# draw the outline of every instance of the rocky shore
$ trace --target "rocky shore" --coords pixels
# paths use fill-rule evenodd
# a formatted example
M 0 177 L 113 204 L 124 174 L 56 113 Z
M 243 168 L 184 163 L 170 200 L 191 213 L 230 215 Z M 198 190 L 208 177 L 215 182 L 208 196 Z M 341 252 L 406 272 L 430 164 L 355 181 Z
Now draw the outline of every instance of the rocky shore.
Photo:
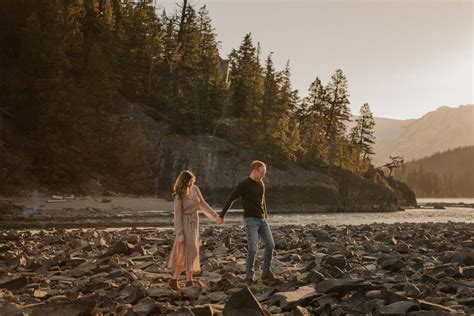
M 173 239 L 173 231 L 169 229 L 136 229 L 108 230 L 90 229 L 66 230 L 62 229 L 33 231 L 0 230 L 0 315 L 265 315 L 474 315 L 474 224 L 449 222 L 417 224 L 404 223 L 351 226 L 287 225 L 273 228 L 276 247 L 273 265 L 273 271 L 285 280 L 280 284 L 265 284 L 257 277 L 255 285 L 243 282 L 246 251 L 245 234 L 241 226 L 203 227 L 201 254 L 202 272 L 196 276 L 205 286 L 193 286 L 175 292 L 167 285 L 170 275 L 165 265 Z M 262 249 L 257 257 L 257 266 L 261 267 Z

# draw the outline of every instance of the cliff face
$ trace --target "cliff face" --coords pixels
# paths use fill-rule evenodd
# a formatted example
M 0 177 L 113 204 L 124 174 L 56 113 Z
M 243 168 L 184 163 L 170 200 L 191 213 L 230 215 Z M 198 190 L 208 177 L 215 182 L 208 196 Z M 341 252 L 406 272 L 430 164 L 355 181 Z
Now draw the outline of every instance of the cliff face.
M 98 143 L 93 135 L 82 137 L 84 143 L 94 140 L 93 147 L 106 148 L 106 153 L 101 156 L 104 162 L 95 167 L 94 150 L 88 152 L 85 144 L 79 154 L 85 166 L 75 166 L 80 172 L 80 182 L 65 189 L 82 194 L 114 192 L 145 194 L 157 194 L 169 199 L 174 179 L 181 170 L 190 169 L 197 175 L 197 182 L 209 203 L 221 207 L 237 183 L 249 175 L 249 165 L 252 160 L 263 159 L 251 151 L 242 149 L 218 137 L 206 136 L 183 136 L 170 134 L 165 125 L 161 125 L 149 116 L 140 106 L 124 102 L 121 114 L 117 116 L 112 136 Z M 267 176 L 265 180 L 267 204 L 270 210 L 307 212 L 328 211 L 393 211 L 398 210 L 402 201 L 401 196 L 388 182 L 377 183 L 371 178 L 366 179 L 345 170 L 318 171 L 306 170 L 294 164 L 290 164 L 283 170 L 273 165 L 271 161 L 266 161 L 268 165 Z M 235 207 L 241 206 L 237 202 Z

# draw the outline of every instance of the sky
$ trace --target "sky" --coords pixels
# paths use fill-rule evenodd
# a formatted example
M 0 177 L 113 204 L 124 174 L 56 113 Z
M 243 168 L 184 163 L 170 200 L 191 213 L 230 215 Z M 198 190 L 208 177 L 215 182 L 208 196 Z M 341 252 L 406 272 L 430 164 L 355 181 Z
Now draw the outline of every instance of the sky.
M 260 43 L 262 65 L 269 53 L 273 51 L 273 59 L 277 70 L 282 70 L 286 62 L 290 60 L 293 88 L 298 89 L 301 96 L 306 96 L 309 85 L 318 77 L 326 85 L 336 69 L 342 69 L 348 80 L 351 112 L 356 116 L 363 103 L 368 103 L 376 117 L 399 119 L 417 118 L 442 106 L 456 107 L 460 105 L 474 103 L 473 81 L 474 65 L 473 59 L 474 47 L 473 33 L 474 0 L 334 0 L 284 0 L 188 0 L 196 8 L 207 5 L 220 46 L 221 57 L 226 58 L 232 48 L 238 48 L 245 34 L 251 33 L 254 43 Z M 182 1 L 156 0 L 157 8 L 173 12 Z

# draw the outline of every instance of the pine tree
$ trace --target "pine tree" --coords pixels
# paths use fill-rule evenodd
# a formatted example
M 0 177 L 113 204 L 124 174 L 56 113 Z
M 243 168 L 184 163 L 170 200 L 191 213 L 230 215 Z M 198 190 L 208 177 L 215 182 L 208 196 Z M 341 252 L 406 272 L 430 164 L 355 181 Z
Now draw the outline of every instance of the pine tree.
M 284 70 L 277 73 L 274 68 L 270 53 L 267 59 L 265 68 L 264 89 L 262 107 L 261 130 L 260 134 L 262 135 L 259 146 L 266 156 L 275 161 L 281 162 L 296 159 L 296 155 L 299 148 L 299 134 L 294 116 L 297 100 L 297 92 L 292 90 L 291 84 L 289 63 L 287 63 Z
M 375 125 L 375 121 L 374 119 L 368 103 L 365 103 L 360 110 L 360 115 L 358 119 L 356 119 L 356 125 L 352 128 L 350 136 L 351 142 L 351 147 L 356 153 L 356 172 L 359 172 L 362 167 L 363 171 L 367 168 L 371 161 L 371 156 L 375 154 L 373 148 L 375 141 L 374 131 Z
M 300 116 L 300 126 L 302 141 L 302 145 L 306 153 L 303 158 L 303 160 L 306 164 L 323 163 L 327 163 L 327 141 L 325 137 L 325 128 L 327 125 L 327 118 L 329 110 L 329 105 L 326 91 L 318 77 L 314 81 L 310 86 L 308 91 L 308 95 L 304 100 L 304 114 Z
M 262 70 L 258 60 L 258 55 L 257 50 L 253 44 L 250 32 L 244 38 L 238 50 L 234 50 L 230 55 L 231 62 L 231 83 L 230 87 L 232 95 L 231 100 L 231 115 L 241 121 L 242 135 L 241 143 L 252 146 L 258 143 L 258 136 L 259 124 L 261 123 L 263 94 L 263 81 Z
M 350 116 L 348 86 L 347 80 L 341 69 L 339 69 L 331 76 L 331 80 L 325 89 L 327 93 L 329 106 L 328 112 L 325 118 L 325 137 L 328 143 L 329 160 L 329 165 L 333 165 L 336 160 L 341 161 L 342 157 L 336 153 L 344 152 L 344 150 L 340 150 L 344 143 L 344 139 L 346 130 L 346 123 L 350 121 Z

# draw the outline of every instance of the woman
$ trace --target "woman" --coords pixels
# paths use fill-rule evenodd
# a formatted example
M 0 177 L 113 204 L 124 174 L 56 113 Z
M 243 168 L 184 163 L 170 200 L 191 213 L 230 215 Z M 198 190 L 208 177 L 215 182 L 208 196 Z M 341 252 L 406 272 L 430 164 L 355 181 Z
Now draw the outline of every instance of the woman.
M 178 278 L 183 271 L 186 271 L 186 287 L 194 285 L 192 275 L 194 271 L 200 271 L 199 248 L 200 241 L 199 232 L 199 219 L 197 210 L 201 209 L 207 217 L 214 220 L 219 224 L 223 222 L 218 215 L 207 203 L 204 199 L 198 187 L 194 185 L 196 177 L 189 169 L 181 172 L 175 182 L 172 195 L 174 199 L 174 214 L 175 240 L 167 268 L 175 269 L 174 274 L 170 281 L 170 286 L 174 289 L 179 289 Z

